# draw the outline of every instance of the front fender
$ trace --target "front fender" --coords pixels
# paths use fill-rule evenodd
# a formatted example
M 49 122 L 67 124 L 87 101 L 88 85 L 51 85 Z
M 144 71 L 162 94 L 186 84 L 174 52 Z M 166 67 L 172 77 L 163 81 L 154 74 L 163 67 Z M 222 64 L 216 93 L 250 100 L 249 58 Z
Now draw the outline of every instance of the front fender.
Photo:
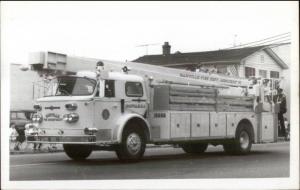
M 134 118 L 138 118 L 142 120 L 145 124 L 149 132 L 149 139 L 151 139 L 150 136 L 150 126 L 148 121 L 146 120 L 140 115 L 132 113 L 123 115 L 117 120 L 116 125 L 117 125 L 113 132 L 113 140 L 119 142 L 117 143 L 121 143 L 122 139 L 122 136 L 123 130 L 126 125 L 128 121 Z

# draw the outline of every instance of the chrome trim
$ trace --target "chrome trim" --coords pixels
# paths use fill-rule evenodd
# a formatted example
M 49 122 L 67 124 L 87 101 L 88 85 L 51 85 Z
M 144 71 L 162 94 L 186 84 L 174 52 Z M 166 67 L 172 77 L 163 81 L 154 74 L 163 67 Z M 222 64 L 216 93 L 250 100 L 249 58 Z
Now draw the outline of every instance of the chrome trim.
M 96 142 L 96 136 L 94 135 L 87 135 L 81 136 L 83 135 L 78 136 L 70 135 L 59 136 L 55 135 L 27 135 L 26 138 L 27 142 L 35 143 L 36 142 L 43 143 L 47 143 L 66 144 L 70 143 L 75 144 L 82 144 L 80 143 L 87 144 L 95 144 Z
M 69 131 L 74 130 L 75 131 L 76 130 L 80 130 L 81 131 L 85 129 L 86 128 L 58 128 L 52 127 L 54 128 L 50 127 L 41 127 L 38 129 L 49 130 L 60 130 L 60 129 Z
M 53 144 L 83 144 L 96 145 L 96 142 L 54 142 L 40 141 L 28 141 L 26 142 L 33 143 L 38 143 Z

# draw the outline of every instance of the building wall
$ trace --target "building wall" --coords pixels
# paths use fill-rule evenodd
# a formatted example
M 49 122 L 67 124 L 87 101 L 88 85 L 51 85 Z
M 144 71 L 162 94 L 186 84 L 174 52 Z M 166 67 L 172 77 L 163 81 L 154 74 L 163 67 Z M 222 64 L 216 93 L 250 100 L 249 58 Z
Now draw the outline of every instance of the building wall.
M 255 68 L 255 77 L 259 77 L 259 70 L 266 70 L 267 72 L 267 77 L 265 78 L 270 78 L 270 71 L 275 71 L 279 72 L 279 75 L 282 76 L 282 69 L 269 55 L 262 50 L 255 53 L 242 60 L 242 65 L 239 69 L 240 78 L 241 77 L 245 77 L 245 67 L 250 67 Z
M 286 115 L 289 121 L 290 121 L 290 105 L 291 101 L 290 96 L 290 86 L 291 82 L 290 73 L 290 69 L 285 69 L 287 70 L 283 70 L 282 75 L 283 78 L 280 84 L 280 85 L 283 89 L 283 90 L 286 95 L 287 99 L 287 111 Z M 293 63 L 291 63 L 291 44 L 289 43 L 287 44 L 285 44 L 271 48 L 289 67 L 289 68 L 291 67 Z
M 20 70 L 19 66 L 17 65 L 11 65 L 10 72 L 10 110 L 31 109 L 32 111 L 34 102 L 33 95 L 33 82 L 35 82 L 41 80 L 41 77 L 35 72 L 30 70 L 24 71 Z

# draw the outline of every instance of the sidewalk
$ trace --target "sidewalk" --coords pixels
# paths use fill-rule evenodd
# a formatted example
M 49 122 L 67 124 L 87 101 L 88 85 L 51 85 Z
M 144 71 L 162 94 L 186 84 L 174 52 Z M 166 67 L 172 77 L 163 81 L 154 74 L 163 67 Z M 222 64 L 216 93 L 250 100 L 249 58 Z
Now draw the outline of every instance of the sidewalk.
M 30 154 L 47 153 L 53 153 L 62 152 L 64 151 L 62 146 L 61 144 L 57 144 L 55 149 L 51 148 L 49 148 L 49 144 L 43 144 L 40 150 L 34 150 L 33 148 L 33 144 L 28 144 L 25 142 L 24 142 L 21 147 L 20 150 L 17 151 L 12 148 L 14 148 L 13 144 L 11 144 L 10 149 L 10 153 L 11 155 L 26 154 Z M 178 148 L 177 146 L 169 145 L 170 144 L 163 145 L 159 145 L 149 144 L 148 143 L 147 148 L 166 148 L 173 147 Z M 285 141 L 283 137 L 279 137 L 277 142 L 279 143 L 288 142 L 290 141 Z
M 56 148 L 53 147 L 48 144 L 43 144 L 39 150 L 34 150 L 34 145 L 31 143 L 24 142 L 19 148 L 21 149 L 19 150 L 14 150 L 15 143 L 13 142 L 11 142 L 10 145 L 10 153 L 11 155 L 20 154 L 28 154 L 45 153 L 49 153 L 62 152 L 63 150 L 63 148 L 61 144 L 59 144 L 55 145 Z
M 54 149 L 52 148 L 48 148 L 49 146 L 49 144 L 43 144 L 40 150 L 34 150 L 33 148 L 33 144 L 27 144 L 25 141 L 20 148 L 20 150 L 14 150 L 14 144 L 11 144 L 10 147 L 10 153 L 11 155 L 24 154 L 30 154 L 47 153 L 53 153 L 62 152 L 64 151 L 62 146 L 61 144 L 57 144 L 56 147 L 58 148 Z M 149 144 L 148 143 L 147 148 L 165 148 L 172 147 L 172 145 L 159 145 Z

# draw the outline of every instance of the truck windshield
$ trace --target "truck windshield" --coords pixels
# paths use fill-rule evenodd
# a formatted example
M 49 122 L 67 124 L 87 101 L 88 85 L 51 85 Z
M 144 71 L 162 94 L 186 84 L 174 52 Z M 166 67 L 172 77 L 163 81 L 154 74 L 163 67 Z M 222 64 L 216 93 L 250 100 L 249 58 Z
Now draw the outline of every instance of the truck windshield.
M 64 76 L 62 77 L 58 77 L 52 80 L 50 85 L 48 89 L 49 90 L 47 94 L 49 96 L 80 96 L 91 95 L 94 91 L 96 85 L 96 81 L 92 79 L 79 77 L 68 76 Z

